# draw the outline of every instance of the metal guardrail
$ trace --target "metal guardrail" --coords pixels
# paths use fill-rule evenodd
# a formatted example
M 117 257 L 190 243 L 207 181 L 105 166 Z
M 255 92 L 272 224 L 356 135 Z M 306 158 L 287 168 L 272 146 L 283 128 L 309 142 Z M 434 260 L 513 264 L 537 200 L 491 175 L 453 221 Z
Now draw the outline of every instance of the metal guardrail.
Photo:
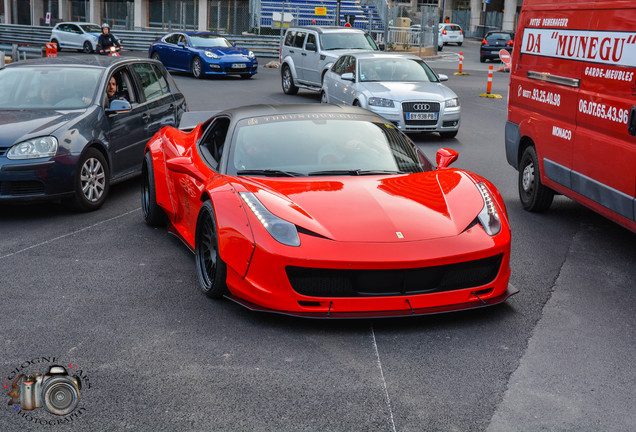
M 6 24 L 0 24 L 0 45 L 12 44 L 14 43 L 23 44 L 42 45 L 50 40 L 51 32 L 52 27 L 33 26 Z M 258 57 L 278 57 L 279 51 L 279 44 L 280 38 L 276 36 L 244 35 L 224 35 L 228 40 L 235 43 L 239 47 L 252 50 Z M 139 51 L 147 51 L 150 45 L 168 32 L 164 31 L 141 31 L 115 30 L 112 32 L 120 38 L 125 49 Z

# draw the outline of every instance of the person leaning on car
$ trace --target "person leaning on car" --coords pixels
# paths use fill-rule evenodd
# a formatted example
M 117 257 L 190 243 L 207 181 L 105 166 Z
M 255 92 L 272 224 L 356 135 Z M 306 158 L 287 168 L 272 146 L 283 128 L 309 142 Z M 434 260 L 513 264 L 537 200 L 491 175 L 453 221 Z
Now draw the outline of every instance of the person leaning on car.
M 115 46 L 121 48 L 121 45 L 117 39 L 110 33 L 108 24 L 104 23 L 102 26 L 102 33 L 99 37 L 97 43 L 97 51 L 101 54 L 105 54 L 109 51 L 112 46 Z

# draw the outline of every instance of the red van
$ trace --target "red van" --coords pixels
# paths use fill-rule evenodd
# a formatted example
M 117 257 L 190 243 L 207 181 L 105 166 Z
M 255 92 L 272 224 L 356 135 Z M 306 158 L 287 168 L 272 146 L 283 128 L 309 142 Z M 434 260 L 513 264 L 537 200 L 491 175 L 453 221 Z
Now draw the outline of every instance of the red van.
M 524 0 L 518 23 L 513 55 L 509 92 L 508 119 L 505 129 L 506 156 L 509 163 L 518 170 L 519 195 L 525 209 L 536 212 L 547 211 L 556 191 L 571 198 L 631 230 L 636 232 L 636 0 Z

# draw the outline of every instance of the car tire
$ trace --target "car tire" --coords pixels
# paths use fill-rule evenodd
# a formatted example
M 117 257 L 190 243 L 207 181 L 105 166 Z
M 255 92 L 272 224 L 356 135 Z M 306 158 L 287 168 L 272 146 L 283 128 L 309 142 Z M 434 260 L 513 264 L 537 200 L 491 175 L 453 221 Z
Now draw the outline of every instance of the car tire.
M 360 102 L 358 100 L 354 100 L 352 104 L 352 106 L 359 107 L 361 106 Z
M 147 152 L 142 163 L 141 200 L 142 213 L 146 223 L 151 226 L 161 226 L 165 225 L 167 221 L 167 217 L 164 211 L 156 202 L 156 187 L 151 153 Z
M 442 51 L 443 49 L 443 44 L 438 46 L 438 51 Z
M 83 49 L 82 51 L 87 54 L 89 54 L 93 52 L 93 48 L 90 42 L 89 41 L 85 41 L 83 45 Z
M 197 56 L 198 57 L 194 57 L 191 63 L 191 72 L 192 74 L 195 78 L 199 79 L 203 77 L 203 66 L 200 58 Z
M 60 45 L 58 41 L 56 40 L 58 39 L 52 39 L 51 42 L 52 43 L 56 44 L 57 48 L 57 52 L 61 52 L 62 50 Z
M 221 260 L 218 249 L 218 241 L 217 230 L 213 206 L 209 200 L 204 202 L 200 210 L 197 222 L 195 238 L 195 253 L 196 269 L 201 289 L 205 295 L 211 298 L 218 299 L 228 292 L 226 282 L 227 271 L 226 264 Z
M 535 147 L 531 145 L 525 149 L 520 161 L 519 168 L 518 185 L 520 200 L 525 210 L 532 212 L 543 212 L 547 211 L 553 201 L 554 191 L 544 186 L 541 182 L 539 172 L 538 160 Z
M 253 75 L 251 74 L 244 74 L 240 75 L 241 79 L 251 79 Z
M 441 132 L 439 133 L 442 139 L 450 139 L 455 138 L 458 133 L 458 131 L 444 131 L 446 132 Z
M 151 57 L 150 58 L 154 60 L 161 61 L 160 56 L 158 53 L 159 52 L 154 51 L 151 55 Z
M 480 57 L 480 61 L 481 63 L 485 63 L 486 61 L 485 57 L 481 56 Z
M 458 46 L 462 46 L 462 42 L 458 42 L 457 45 Z
M 328 101 L 328 97 L 325 91 L 321 91 L 321 98 L 320 102 L 324 104 L 330 103 Z
M 289 66 L 284 65 L 281 71 L 281 80 L 282 88 L 284 93 L 290 95 L 294 95 L 298 93 L 298 87 L 295 86 L 291 72 Z
M 108 194 L 109 190 L 110 176 L 109 169 L 104 156 L 100 151 L 94 148 L 88 148 L 81 156 L 77 165 L 74 181 L 74 197 L 66 203 L 75 210 L 86 212 L 96 210 L 102 206 Z

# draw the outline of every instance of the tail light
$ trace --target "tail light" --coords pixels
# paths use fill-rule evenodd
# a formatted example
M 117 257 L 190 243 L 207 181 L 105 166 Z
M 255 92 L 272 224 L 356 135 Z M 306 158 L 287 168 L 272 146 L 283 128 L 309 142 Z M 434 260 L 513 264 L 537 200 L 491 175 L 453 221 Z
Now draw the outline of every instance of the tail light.
M 447 30 L 445 29 L 443 29 L 442 32 L 443 35 L 446 35 L 447 34 Z
M 460 28 L 459 32 L 460 36 L 462 34 L 462 30 Z
M 515 41 L 511 40 L 509 41 L 508 41 L 506 45 L 508 46 L 512 46 L 514 42 Z
M 487 45 L 488 43 L 485 38 L 482 40 L 482 45 Z

